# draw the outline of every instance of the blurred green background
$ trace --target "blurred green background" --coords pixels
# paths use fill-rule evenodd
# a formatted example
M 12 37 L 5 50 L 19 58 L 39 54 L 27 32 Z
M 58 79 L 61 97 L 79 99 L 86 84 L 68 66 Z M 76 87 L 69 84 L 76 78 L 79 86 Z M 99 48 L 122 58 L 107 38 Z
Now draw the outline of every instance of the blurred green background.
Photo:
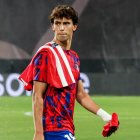
M 32 139 L 34 130 L 33 129 L 33 122 L 31 114 L 30 114 L 32 106 L 31 103 L 31 97 L 24 97 L 26 96 L 15 98 L 4 96 L 0 98 L 0 140 L 30 140 Z M 99 96 L 94 96 L 96 97 L 92 97 L 94 101 L 102 107 L 107 111 L 111 113 L 116 112 L 119 114 L 120 126 L 119 130 L 117 132 L 107 139 L 112 140 L 139 140 L 140 134 L 139 130 L 140 128 L 140 112 L 138 108 L 139 108 L 140 102 L 140 97 L 120 96 L 105 96 L 107 97 Z M 76 132 L 75 130 L 75 135 L 77 139 L 78 140 L 95 140 L 99 139 L 101 140 L 105 139 L 101 134 L 103 126 L 105 123 L 98 117 L 97 116 L 90 113 L 84 109 L 77 103 L 76 104 L 75 113 L 74 117 Z

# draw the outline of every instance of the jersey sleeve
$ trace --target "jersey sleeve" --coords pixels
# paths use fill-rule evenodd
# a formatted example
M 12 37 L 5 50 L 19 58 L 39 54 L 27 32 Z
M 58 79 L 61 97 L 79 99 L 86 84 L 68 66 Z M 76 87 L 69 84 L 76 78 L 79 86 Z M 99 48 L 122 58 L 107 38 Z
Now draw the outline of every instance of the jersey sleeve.
M 47 74 L 48 66 L 48 59 L 47 52 L 41 52 L 38 54 L 37 55 L 34 59 L 33 64 L 33 79 L 34 81 L 38 81 L 47 83 L 47 79 L 48 73 Z

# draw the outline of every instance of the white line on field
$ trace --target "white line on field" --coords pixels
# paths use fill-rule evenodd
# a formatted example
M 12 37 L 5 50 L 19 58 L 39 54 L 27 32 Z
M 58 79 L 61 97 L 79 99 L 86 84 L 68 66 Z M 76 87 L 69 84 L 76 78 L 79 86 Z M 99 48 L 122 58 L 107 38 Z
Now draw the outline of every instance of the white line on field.
M 32 112 L 25 112 L 24 115 L 28 116 L 32 116 Z

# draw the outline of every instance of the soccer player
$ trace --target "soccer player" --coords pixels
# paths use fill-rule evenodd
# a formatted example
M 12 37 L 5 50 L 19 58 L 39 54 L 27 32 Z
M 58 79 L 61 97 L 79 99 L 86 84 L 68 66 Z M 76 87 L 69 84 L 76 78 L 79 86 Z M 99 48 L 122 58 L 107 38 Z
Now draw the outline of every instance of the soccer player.
M 33 93 L 32 97 L 33 101 L 33 109 L 34 125 L 35 131 L 33 140 L 75 140 L 74 133 L 73 114 L 74 110 L 75 100 L 76 100 L 85 108 L 89 111 L 101 117 L 104 121 L 109 122 L 112 120 L 112 116 L 105 111 L 96 104 L 85 91 L 83 85 L 82 81 L 80 78 L 80 61 L 77 53 L 71 50 L 71 44 L 74 32 L 76 31 L 78 24 L 78 17 L 77 13 L 71 6 L 67 5 L 57 5 L 53 10 L 50 16 L 51 25 L 54 32 L 54 36 L 53 40 L 47 43 L 40 48 L 32 59 L 30 63 L 20 76 L 20 80 L 24 83 L 25 90 L 32 90 L 33 88 Z

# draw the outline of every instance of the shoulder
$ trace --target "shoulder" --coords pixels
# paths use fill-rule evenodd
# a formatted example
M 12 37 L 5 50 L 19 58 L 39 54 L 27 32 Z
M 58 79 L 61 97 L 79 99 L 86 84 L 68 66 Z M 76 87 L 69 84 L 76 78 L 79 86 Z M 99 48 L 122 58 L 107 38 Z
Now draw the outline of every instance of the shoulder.
M 52 44 L 53 43 L 49 42 L 45 44 L 39 48 L 34 56 L 36 56 L 40 54 L 44 55 L 48 54 L 48 55 L 52 52 L 50 48 L 52 48 Z
M 31 62 L 34 63 L 41 61 L 42 61 L 47 58 L 50 54 L 51 52 L 49 48 L 50 46 L 48 44 L 44 44 L 46 45 L 41 46 L 37 51 L 33 57 Z
M 51 49 L 48 49 L 52 46 L 49 42 L 40 47 L 36 53 L 36 54 L 42 52 L 47 52 Z
M 77 54 L 74 50 L 70 50 L 70 52 L 74 55 L 79 58 L 78 52 Z

